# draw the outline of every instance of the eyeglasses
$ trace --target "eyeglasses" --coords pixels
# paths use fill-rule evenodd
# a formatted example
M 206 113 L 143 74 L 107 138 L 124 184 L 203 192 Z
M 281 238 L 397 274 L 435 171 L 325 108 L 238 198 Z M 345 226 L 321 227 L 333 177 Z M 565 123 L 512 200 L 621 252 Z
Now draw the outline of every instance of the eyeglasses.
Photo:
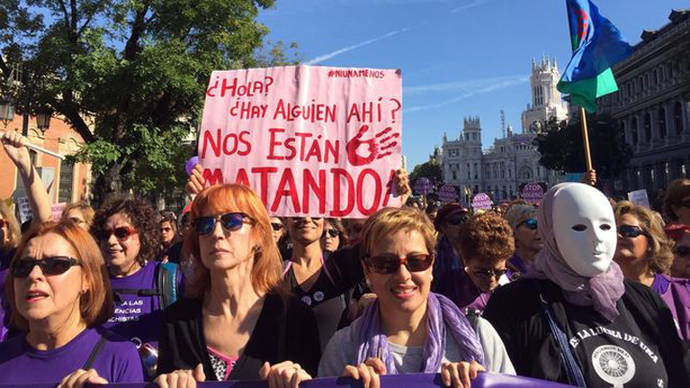
M 193 222 L 196 232 L 201 236 L 208 235 L 214 230 L 217 220 L 220 219 L 221 226 L 226 230 L 231 231 L 236 231 L 240 229 L 245 222 L 246 219 L 251 219 L 246 214 L 240 213 L 228 213 L 217 216 L 210 216 L 197 218 Z
M 137 233 L 136 229 L 130 226 L 122 226 L 124 227 L 119 227 L 112 229 L 105 229 L 97 233 L 98 239 L 102 241 L 109 240 L 110 236 L 114 234 L 118 241 L 122 242 L 126 241 L 132 235 Z
M 79 218 L 75 217 L 69 217 L 68 219 L 72 222 L 78 225 L 85 223 L 85 221 Z
M 324 231 L 324 236 L 327 237 L 334 238 L 338 236 L 339 234 L 339 232 L 335 229 L 328 229 Z
M 627 238 L 635 238 L 643 234 L 645 234 L 643 230 L 638 226 L 628 225 L 620 225 L 618 228 L 618 232 L 622 237 Z
M 535 219 L 530 218 L 520 223 L 518 226 L 519 228 L 521 225 L 525 225 L 528 229 L 532 230 L 536 230 L 538 226 L 537 220 Z
M 272 228 L 274 231 L 278 231 L 282 229 L 283 227 L 283 225 L 279 223 L 271 223 Z
M 20 259 L 14 261 L 10 268 L 12 275 L 16 278 L 26 278 L 37 264 L 45 276 L 54 276 L 62 274 L 69 270 L 73 266 L 80 266 L 81 264 L 76 259 L 65 256 L 53 256 L 37 260 L 33 258 L 27 257 Z
M 679 256 L 679 257 L 690 256 L 690 246 L 676 246 L 674 249 L 674 251 L 675 255 Z
M 476 275 L 479 276 L 489 279 L 494 276 L 498 279 L 499 278 L 504 275 L 507 271 L 507 269 L 495 269 L 495 268 L 476 270 L 472 270 L 468 267 L 464 267 L 466 272 L 471 272 Z
M 419 272 L 427 270 L 431 266 L 434 257 L 432 254 L 418 253 L 413 253 L 404 257 L 400 257 L 393 254 L 388 254 L 366 257 L 365 260 L 365 264 L 374 272 L 381 274 L 388 274 L 395 273 L 403 264 L 410 272 Z

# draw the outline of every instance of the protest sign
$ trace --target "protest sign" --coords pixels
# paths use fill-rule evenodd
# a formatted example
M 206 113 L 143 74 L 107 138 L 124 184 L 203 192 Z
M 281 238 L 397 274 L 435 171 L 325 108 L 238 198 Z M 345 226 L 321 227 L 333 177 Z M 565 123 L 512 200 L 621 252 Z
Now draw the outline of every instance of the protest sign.
M 627 194 L 628 198 L 629 201 L 637 205 L 644 206 L 648 208 L 651 208 L 647 194 L 647 193 L 646 189 L 642 189 L 640 190 L 632 191 Z
M 401 162 L 402 83 L 400 70 L 362 69 L 346 69 L 303 65 L 213 72 L 207 89 L 198 148 L 198 153 L 207 184 L 238 182 L 249 185 L 262 199 L 270 213 L 279 216 L 303 216 L 360 218 L 369 216 L 381 207 L 399 205 L 400 201 L 392 191 L 392 179 Z
M 456 202 L 457 200 L 457 192 L 454 186 L 448 184 L 444 184 L 439 190 L 439 200 L 445 203 Z
M 414 190 L 415 194 L 422 195 L 427 195 L 433 191 L 433 186 L 431 182 L 428 178 L 422 177 L 416 180 L 414 184 Z
M 544 191 L 541 185 L 534 183 L 529 183 L 524 186 L 521 193 L 522 198 L 529 203 L 533 205 L 538 205 L 541 201 L 544 195 Z
M 56 221 L 60 220 L 63 211 L 66 206 L 67 202 L 60 202 L 62 203 L 52 204 L 51 207 L 51 220 Z
M 477 193 L 473 198 L 472 203 L 472 207 L 475 209 L 480 209 L 487 210 L 492 208 L 493 202 L 489 196 L 485 193 Z
M 22 224 L 27 221 L 32 219 L 33 215 L 29 200 L 27 197 L 19 197 L 16 201 L 17 206 L 19 211 L 19 222 Z

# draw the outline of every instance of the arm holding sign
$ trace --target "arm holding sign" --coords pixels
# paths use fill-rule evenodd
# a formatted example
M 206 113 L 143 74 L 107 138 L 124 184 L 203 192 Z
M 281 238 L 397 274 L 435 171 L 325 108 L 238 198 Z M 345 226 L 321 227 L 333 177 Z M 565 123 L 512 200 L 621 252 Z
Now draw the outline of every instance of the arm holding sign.
M 15 131 L 6 131 L 0 138 L 6 153 L 10 159 L 15 165 L 25 187 L 31 208 L 34 215 L 34 222 L 41 223 L 49 220 L 51 216 L 51 202 L 48 196 L 47 191 L 37 171 L 32 163 L 28 150 L 25 145 L 28 140 Z

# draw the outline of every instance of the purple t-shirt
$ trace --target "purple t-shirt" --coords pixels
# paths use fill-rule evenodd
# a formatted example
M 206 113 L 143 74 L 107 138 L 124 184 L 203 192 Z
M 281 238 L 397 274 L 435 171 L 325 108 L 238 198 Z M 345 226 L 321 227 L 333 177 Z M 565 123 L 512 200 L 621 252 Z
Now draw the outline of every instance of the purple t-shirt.
M 657 293 L 666 303 L 669 307 L 679 332 L 680 337 L 686 344 L 690 345 L 690 280 L 686 279 L 668 277 L 667 275 L 657 274 L 650 288 Z
M 0 273 L 0 342 L 4 341 L 8 333 L 8 329 L 5 324 L 5 320 L 9 318 L 10 311 L 5 311 L 10 309 L 9 303 L 5 300 L 4 295 L 5 278 L 6 278 L 8 270 L 2 270 Z
M 476 287 L 463 268 L 459 268 L 448 272 L 441 273 L 437 279 L 432 283 L 432 291 L 444 295 L 453 301 L 466 315 L 468 311 L 483 311 L 491 295 L 491 292 L 483 292 Z
M 138 271 L 130 276 L 116 278 L 111 276 L 110 280 L 115 296 L 115 307 L 113 315 L 104 326 L 116 333 L 130 339 L 137 344 L 150 343 L 157 347 L 161 322 L 161 313 L 159 303 L 159 297 L 155 295 L 139 295 L 129 292 L 117 292 L 117 290 L 156 290 L 156 268 L 160 263 L 151 261 Z M 178 291 L 181 281 L 181 271 L 177 270 L 177 277 Z
M 0 344 L 0 384 L 47 384 L 58 383 L 66 376 L 78 369 L 82 368 L 85 364 L 95 346 L 103 335 L 107 340 L 103 344 L 91 367 L 95 369 L 99 375 L 111 383 L 138 383 L 143 382 L 143 375 L 140 358 L 134 345 L 130 342 L 101 329 L 90 328 L 83 331 L 65 345 L 56 349 L 45 351 L 40 351 L 33 348 L 26 342 L 24 335 L 17 336 L 5 342 Z

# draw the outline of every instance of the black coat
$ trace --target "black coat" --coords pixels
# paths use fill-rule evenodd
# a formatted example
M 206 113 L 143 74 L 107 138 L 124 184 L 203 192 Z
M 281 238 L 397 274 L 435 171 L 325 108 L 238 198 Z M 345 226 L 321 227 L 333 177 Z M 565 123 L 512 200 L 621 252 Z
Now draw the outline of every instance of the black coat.
M 287 360 L 296 362 L 312 376 L 316 375 L 320 358 L 320 349 L 316 322 L 312 313 L 307 306 L 293 297 L 284 297 L 268 294 L 258 320 L 243 353 L 234 366 L 229 378 L 231 380 L 259 380 L 259 370 L 264 362 L 268 361 L 271 365 Z M 194 369 L 198 363 L 202 363 L 207 380 L 216 380 L 208 353 L 202 325 L 202 301 L 194 299 L 181 299 L 163 311 L 163 325 L 159 346 L 158 374 L 167 373 L 180 369 Z
M 553 337 L 540 300 L 539 289 L 551 306 L 556 320 L 561 328 L 567 327 L 566 302 L 560 289 L 555 283 L 547 280 L 522 279 L 498 288 L 489 301 L 483 315 L 496 329 L 504 343 L 518 375 L 568 383 L 568 379 L 566 369 L 561 357 L 560 348 Z M 647 287 L 639 283 L 625 280 L 625 292 L 620 301 L 633 317 L 640 330 L 645 333 L 658 348 L 669 380 L 669 387 L 690 387 L 690 358 L 687 350 L 678 336 L 671 313 L 663 301 Z

